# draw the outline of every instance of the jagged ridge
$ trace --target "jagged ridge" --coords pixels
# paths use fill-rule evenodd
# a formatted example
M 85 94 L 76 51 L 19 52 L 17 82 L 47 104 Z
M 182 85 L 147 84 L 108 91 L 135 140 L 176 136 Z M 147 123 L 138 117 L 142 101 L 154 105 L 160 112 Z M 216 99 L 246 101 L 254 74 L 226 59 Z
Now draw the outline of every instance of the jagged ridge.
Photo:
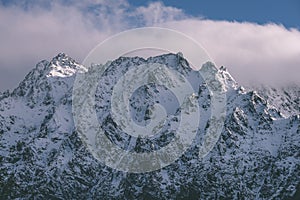
M 212 152 L 202 160 L 198 159 L 197 142 L 201 142 L 201 136 L 209 124 L 210 96 L 206 85 L 200 77 L 195 81 L 193 86 L 198 89 L 199 102 L 201 106 L 202 116 L 198 135 L 194 144 L 183 156 L 174 163 L 158 171 L 142 174 L 130 174 L 113 170 L 94 159 L 82 143 L 76 132 L 72 117 L 72 89 L 75 76 L 78 72 L 82 73 L 87 70 L 65 54 L 60 54 L 51 61 L 41 61 L 25 78 L 13 92 L 0 95 L 0 197 L 5 199 L 14 198 L 33 198 L 79 199 L 83 198 L 106 199 L 218 199 L 226 198 L 235 199 L 268 199 L 277 198 L 281 199 L 291 197 L 295 192 L 300 179 L 299 154 L 300 113 L 296 110 L 289 116 L 283 116 L 279 111 L 285 108 L 272 104 L 255 91 L 247 91 L 238 85 L 224 67 L 219 72 L 227 88 L 227 117 L 221 137 Z M 123 148 L 140 152 L 153 150 L 167 144 L 172 137 L 171 133 L 161 135 L 150 140 L 137 140 L 120 131 L 111 120 L 109 116 L 109 99 L 113 85 L 118 78 L 131 67 L 143 63 L 160 63 L 165 64 L 193 78 L 193 73 L 185 59 L 178 55 L 168 54 L 147 59 L 122 57 L 112 62 L 110 67 L 99 82 L 98 89 L 96 93 L 96 108 L 99 120 L 107 130 L 107 134 L 113 142 Z M 151 86 L 146 89 L 141 87 L 132 97 L 132 114 L 136 121 L 146 116 L 147 106 L 151 106 L 157 100 L 169 105 L 168 97 L 173 97 L 163 87 Z M 165 130 L 170 132 L 170 127 L 166 125 Z M 176 112 L 171 109 L 170 114 Z

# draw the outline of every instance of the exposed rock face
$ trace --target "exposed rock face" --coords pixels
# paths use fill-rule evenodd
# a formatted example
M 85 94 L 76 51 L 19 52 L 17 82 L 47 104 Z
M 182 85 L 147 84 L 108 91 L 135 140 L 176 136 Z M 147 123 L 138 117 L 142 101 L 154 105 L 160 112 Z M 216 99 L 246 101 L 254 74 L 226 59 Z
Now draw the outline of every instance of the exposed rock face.
M 170 107 L 166 110 L 171 117 L 170 123 L 165 125 L 162 133 L 150 139 L 134 138 L 123 132 L 113 121 L 110 115 L 110 99 L 114 83 L 131 67 L 146 63 L 162 63 L 189 77 L 198 93 L 198 99 L 201 110 L 201 121 L 196 139 L 188 151 L 174 163 L 160 170 L 148 173 L 136 174 L 117 171 L 105 166 L 93 157 L 79 138 L 74 125 L 72 114 L 72 91 L 76 73 L 84 73 L 86 69 L 64 54 L 59 54 L 51 62 L 42 61 L 31 71 L 13 92 L 0 93 L 0 199 L 16 198 L 69 199 L 261 199 L 283 199 L 292 198 L 299 186 L 300 176 L 300 132 L 299 87 L 286 90 L 282 89 L 265 89 L 269 95 L 265 92 L 245 91 L 241 86 L 240 88 L 223 66 L 218 72 L 223 79 L 227 92 L 227 116 L 222 134 L 214 148 L 203 160 L 198 158 L 199 143 L 209 123 L 210 95 L 206 85 L 200 77 L 195 77 L 193 71 L 185 59 L 178 55 L 170 54 L 147 59 L 122 57 L 114 61 L 99 82 L 95 97 L 96 103 L 95 107 L 99 120 L 106 131 L 107 136 L 117 145 L 129 151 L 146 152 L 156 150 L 169 143 L 176 133 L 178 110 L 172 93 L 162 86 L 152 85 L 141 87 L 131 96 L 131 114 L 135 122 L 142 125 L 148 123 L 148 108 L 157 102 Z M 287 98 L 278 99 L 284 93 Z

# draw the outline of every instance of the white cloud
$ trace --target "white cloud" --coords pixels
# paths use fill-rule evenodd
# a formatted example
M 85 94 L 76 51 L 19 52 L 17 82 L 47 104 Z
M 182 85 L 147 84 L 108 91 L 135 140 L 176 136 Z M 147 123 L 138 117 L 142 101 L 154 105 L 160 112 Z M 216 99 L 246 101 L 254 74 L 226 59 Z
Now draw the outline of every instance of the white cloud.
M 145 26 L 157 26 L 163 23 L 172 21 L 181 20 L 187 18 L 186 14 L 180 9 L 163 5 L 161 2 L 152 2 L 154 3 L 150 3 L 147 7 L 143 6 L 137 8 L 135 11 L 134 15 L 140 16 L 142 21 L 144 21 Z
M 239 83 L 244 84 L 255 84 L 259 83 L 270 84 L 292 82 L 292 81 L 300 83 L 299 74 L 300 76 L 300 34 L 299 30 L 293 29 L 289 30 L 280 25 L 271 24 L 261 25 L 250 23 L 243 23 L 223 21 L 201 20 L 185 20 L 166 24 L 167 27 L 176 29 L 186 34 L 200 42 L 217 64 L 226 66 Z
M 15 87 L 23 78 L 28 71 L 32 69 L 37 62 L 43 59 L 50 59 L 60 52 L 64 52 L 73 57 L 80 62 L 85 55 L 97 44 L 109 36 L 124 29 L 122 19 L 118 17 L 113 17 L 115 13 L 121 12 L 121 8 L 117 7 L 109 12 L 100 10 L 82 11 L 84 8 L 82 4 L 71 6 L 64 5 L 58 3 L 52 4 L 50 8 L 43 8 L 38 5 L 33 7 L 28 10 L 25 10 L 19 6 L 12 6 L 6 7 L 0 6 L 0 47 L 0 90 Z M 16 74 L 9 80 L 4 78 L 9 74 Z
M 20 5 L 0 6 L 0 90 L 15 87 L 23 78 L 28 71 L 40 60 L 49 59 L 60 52 L 65 52 L 80 62 L 94 46 L 106 38 L 120 31 L 135 27 L 145 26 L 162 26 L 178 30 L 190 36 L 202 44 L 217 64 L 226 66 L 239 83 L 244 84 L 250 82 L 260 82 L 264 80 L 268 82 L 299 81 L 297 76 L 300 72 L 300 32 L 295 29 L 289 30 L 279 25 L 270 24 L 264 25 L 259 25 L 252 23 L 245 23 L 221 21 L 216 21 L 194 18 L 185 14 L 182 10 L 172 7 L 168 7 L 159 2 L 154 2 L 146 6 L 135 8 L 131 7 L 125 0 L 107 1 L 109 0 L 88 1 L 70 0 L 68 5 L 62 0 L 44 7 L 35 0 L 36 4 L 27 9 L 23 9 Z M 15 74 L 13 78 L 8 79 L 4 77 Z

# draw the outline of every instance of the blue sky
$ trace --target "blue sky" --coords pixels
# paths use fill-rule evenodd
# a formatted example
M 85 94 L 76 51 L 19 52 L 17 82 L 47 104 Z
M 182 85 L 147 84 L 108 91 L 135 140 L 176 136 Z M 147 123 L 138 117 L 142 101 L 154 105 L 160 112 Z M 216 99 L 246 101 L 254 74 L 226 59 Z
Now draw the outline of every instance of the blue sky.
M 255 22 L 261 24 L 270 23 L 270 22 L 282 24 L 287 27 L 293 27 L 300 28 L 300 0 L 250 0 L 246 1 L 240 0 L 228 0 L 224 1 L 216 0 L 189 0 L 185 1 L 173 0 L 163 0 L 162 2 L 167 6 L 177 7 L 183 10 L 188 14 L 195 16 L 202 16 L 209 19 L 218 20 L 224 20 L 237 21 L 241 22 L 246 21 Z M 145 0 L 129 0 L 129 3 L 135 6 L 140 6 L 145 5 L 153 1 Z
M 183 10 L 187 15 L 203 17 L 214 20 L 224 20 L 244 22 L 245 21 L 259 23 L 257 24 L 274 23 L 281 24 L 289 28 L 293 27 L 300 29 L 300 0 L 250 0 L 246 1 L 238 0 L 225 0 L 227 1 L 213 0 L 161 0 L 165 6 L 175 7 Z M 41 4 L 48 7 L 51 1 L 29 0 L 0 0 L 4 5 L 21 4 L 25 7 L 29 7 L 35 4 Z M 150 3 L 156 1 L 146 0 L 127 0 L 130 6 L 138 7 L 141 6 L 146 6 Z M 61 0 L 61 2 L 68 4 L 74 0 Z
M 35 65 L 39 61 L 45 59 L 49 60 L 60 52 L 64 52 L 79 62 L 100 42 L 119 32 L 137 27 L 154 26 L 169 28 L 182 32 L 202 44 L 218 66 L 225 65 L 240 84 L 244 84 L 265 81 L 279 82 L 292 80 L 300 82 L 298 75 L 300 74 L 300 0 L 264 0 L 258 1 L 226 0 L 169 0 L 159 1 L 137 0 L 60 0 L 53 1 L 35 0 L 0 0 L 0 91 L 7 89 L 13 89 Z

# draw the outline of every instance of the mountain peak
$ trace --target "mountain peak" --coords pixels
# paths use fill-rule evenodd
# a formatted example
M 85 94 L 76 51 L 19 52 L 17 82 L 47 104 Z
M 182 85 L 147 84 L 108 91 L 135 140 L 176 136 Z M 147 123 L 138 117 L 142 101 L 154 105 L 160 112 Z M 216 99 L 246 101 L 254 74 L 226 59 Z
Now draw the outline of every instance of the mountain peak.
M 228 86 L 226 87 L 232 88 L 236 90 L 238 88 L 238 84 L 228 71 L 226 67 L 222 66 L 219 68 L 219 72 L 221 76 L 225 82 L 225 84 Z
M 48 77 L 66 77 L 74 75 L 77 71 L 86 71 L 86 70 L 83 66 L 78 63 L 72 58 L 67 55 L 68 54 L 62 53 L 60 53 L 52 59 L 49 64 L 49 71 L 47 74 Z
M 67 64 L 66 61 L 71 62 L 76 62 L 75 60 L 66 54 L 64 53 L 60 53 L 58 54 L 54 57 L 52 59 L 50 63 L 56 64 L 57 63 L 63 63 Z
M 63 78 L 66 77 L 70 77 L 74 75 L 80 71 L 87 71 L 83 66 L 79 64 L 72 58 L 68 56 L 64 53 L 60 53 L 51 60 L 52 61 L 43 60 L 38 63 L 35 68 L 28 73 L 23 81 L 19 85 L 16 89 L 13 90 L 12 94 L 18 96 L 25 96 L 31 94 L 35 91 L 39 93 L 40 88 L 48 84 L 49 78 L 54 78 L 59 77 Z

